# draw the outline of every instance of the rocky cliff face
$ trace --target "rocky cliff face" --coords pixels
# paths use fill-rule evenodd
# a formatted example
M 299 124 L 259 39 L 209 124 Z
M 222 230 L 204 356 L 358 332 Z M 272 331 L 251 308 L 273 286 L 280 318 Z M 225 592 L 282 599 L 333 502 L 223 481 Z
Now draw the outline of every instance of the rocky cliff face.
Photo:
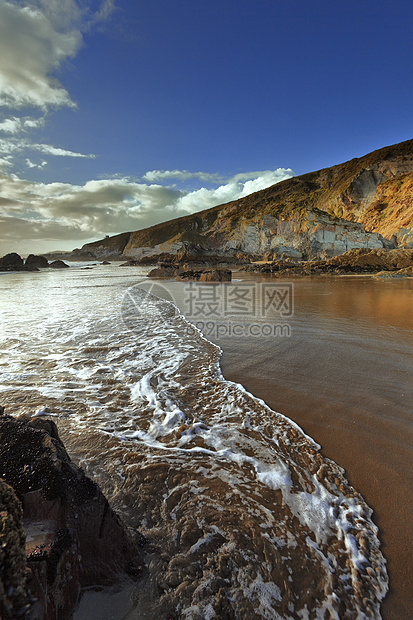
M 100 258 L 118 256 L 143 258 L 164 253 L 175 254 L 188 245 L 199 246 L 204 252 L 228 257 L 239 252 L 262 255 L 267 252 L 284 253 L 297 257 L 301 254 L 317 256 L 324 252 L 331 255 L 340 254 L 351 249 L 360 247 L 375 248 L 390 247 L 385 237 L 408 247 L 413 241 L 413 139 L 375 152 L 336 166 L 290 179 L 236 201 L 139 231 L 120 235 L 83 246 L 82 251 Z

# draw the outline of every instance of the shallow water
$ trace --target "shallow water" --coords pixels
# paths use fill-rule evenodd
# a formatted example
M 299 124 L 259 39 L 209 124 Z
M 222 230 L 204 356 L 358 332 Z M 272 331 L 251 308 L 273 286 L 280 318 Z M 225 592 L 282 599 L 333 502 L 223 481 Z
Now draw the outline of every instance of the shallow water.
M 413 608 L 413 565 L 411 558 L 413 535 L 411 520 L 413 509 L 413 280 L 379 280 L 357 277 L 353 278 L 304 279 L 295 282 L 295 307 L 291 339 L 261 340 L 256 347 L 247 342 L 228 338 L 216 339 L 225 351 L 221 363 L 225 377 L 242 382 L 252 392 L 295 421 L 322 446 L 323 453 L 344 467 L 348 478 L 374 509 L 374 521 L 379 525 L 383 551 L 387 559 L 390 578 L 390 590 L 382 609 L 383 618 L 390 620 L 410 620 Z
M 90 269 L 73 268 L 63 273 L 9 274 L 0 276 L 2 331 L 0 366 L 3 375 L 0 396 L 9 412 L 54 416 L 70 454 L 95 478 L 128 525 L 138 529 L 150 540 L 146 548 L 148 567 L 147 579 L 130 592 L 129 611 L 114 611 L 111 617 L 144 618 L 229 618 L 379 617 L 379 602 L 387 589 L 385 565 L 378 547 L 377 531 L 363 498 L 348 485 L 339 467 L 321 456 L 317 445 L 292 422 L 246 392 L 242 386 L 224 380 L 219 369 L 220 350 L 194 329 L 170 303 L 147 295 L 140 285 L 129 289 L 144 271 L 113 266 Z M 306 333 L 306 319 L 296 313 L 281 320 L 294 328 L 288 338 L 222 338 L 225 364 L 230 366 L 236 350 L 250 368 L 267 367 L 259 374 L 264 383 L 271 365 L 290 391 L 287 351 L 299 347 L 300 333 Z M 319 324 L 314 316 L 310 324 L 318 350 L 328 352 L 331 340 L 347 341 L 337 323 L 328 317 Z M 180 283 L 162 284 L 166 298 L 185 306 L 189 290 Z M 306 372 L 302 367 L 303 400 L 315 382 L 305 383 Z M 360 332 L 352 333 L 353 346 L 360 342 Z M 265 323 L 279 321 L 276 315 L 265 317 Z M 312 357 L 311 368 L 316 372 L 317 354 Z M 243 369 L 239 359 L 233 372 Z M 118 600 L 113 596 L 113 609 L 118 609 Z M 384 350 L 378 341 L 378 355 Z

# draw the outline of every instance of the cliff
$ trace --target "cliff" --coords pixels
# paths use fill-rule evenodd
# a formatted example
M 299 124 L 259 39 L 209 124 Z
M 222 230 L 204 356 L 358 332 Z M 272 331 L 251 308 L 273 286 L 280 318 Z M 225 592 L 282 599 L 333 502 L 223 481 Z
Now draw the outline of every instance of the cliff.
M 189 246 L 207 254 L 234 256 L 239 252 L 260 255 L 268 253 L 296 256 L 318 256 L 323 252 L 332 256 L 363 247 L 374 249 L 393 247 L 385 238 L 410 246 L 413 242 L 413 139 L 373 152 L 345 163 L 292 178 L 238 200 L 135 232 L 121 234 L 83 246 L 82 251 L 99 258 L 118 256 L 132 257 L 140 259 L 165 253 L 174 254 Z

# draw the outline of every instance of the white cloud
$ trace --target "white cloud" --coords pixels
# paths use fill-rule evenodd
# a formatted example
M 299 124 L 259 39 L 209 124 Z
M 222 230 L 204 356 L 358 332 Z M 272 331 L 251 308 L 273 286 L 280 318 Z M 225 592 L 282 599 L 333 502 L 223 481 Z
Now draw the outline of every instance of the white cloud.
M 71 0 L 64 0 L 58 2 L 46 1 L 22 5 L 0 0 L 0 105 L 12 107 L 33 106 L 43 108 L 50 106 L 75 106 L 67 91 L 53 75 L 62 62 L 76 54 L 82 43 L 82 36 L 78 26 L 73 21 L 79 13 L 76 3 Z
M 36 163 L 31 161 L 28 157 L 26 160 L 27 167 L 30 168 L 34 168 L 43 169 L 45 165 L 46 166 L 48 162 L 44 160 L 39 164 Z
M 0 123 L 0 131 L 7 133 L 16 133 L 17 131 L 21 131 L 21 124 L 20 119 L 14 118 L 9 118 Z
M 91 2 L 77 2 L 73 0 L 26 0 L 21 2 L 0 0 L 0 106 L 15 108 L 30 106 L 43 109 L 64 106 L 76 107 L 68 92 L 56 77 L 56 72 L 66 60 L 75 56 L 83 43 L 82 31 L 89 29 L 95 23 L 107 20 L 115 8 L 114 0 L 103 0 L 96 12 L 91 9 Z
M 0 169 L 3 168 L 12 166 L 12 158 L 9 154 L 8 156 L 1 158 L 0 159 Z
M 97 12 L 91 16 L 90 24 L 92 24 L 108 20 L 116 8 L 115 4 L 115 0 L 104 0 L 101 6 Z
M 92 180 L 81 186 L 63 183 L 33 183 L 3 171 L 0 176 L 0 255 L 12 250 L 19 251 L 19 244 L 36 252 L 40 243 L 49 242 L 54 246 L 72 241 L 72 248 L 80 241 L 102 238 L 106 234 L 114 234 L 141 229 L 163 221 L 195 212 L 245 196 L 251 191 L 262 189 L 293 175 L 290 169 L 281 168 L 274 171 L 266 171 L 236 175 L 214 189 L 201 188 L 195 191 L 179 190 L 173 187 L 132 181 L 128 178 Z
M 71 157 L 80 158 L 95 158 L 95 155 L 91 154 L 83 154 L 60 148 L 45 144 L 30 144 L 31 149 L 40 151 L 46 154 L 57 156 Z
M 43 126 L 45 121 L 44 118 L 22 117 L 11 117 L 13 118 L 8 118 L 0 122 L 0 131 L 6 133 L 16 134 L 28 129 L 32 129 L 39 128 Z
M 183 181 L 193 179 L 197 179 L 204 182 L 209 182 L 216 183 L 224 180 L 222 175 L 199 172 L 190 172 L 186 170 L 153 170 L 147 172 L 142 179 L 151 182 L 172 179 Z
M 198 190 L 191 192 L 179 199 L 177 206 L 182 209 L 190 213 L 212 207 L 216 205 L 236 200 L 242 197 L 270 186 L 294 175 L 291 169 L 279 168 L 274 171 L 262 171 L 238 174 L 227 180 L 227 182 L 214 189 L 201 188 Z
M 83 43 L 83 32 L 89 30 L 94 24 L 106 22 L 115 9 L 114 0 L 103 0 L 97 4 L 91 0 L 0 0 L 0 112 L 0 132 L 4 137 L 0 142 L 1 155 L 17 155 L 25 151 L 24 156 L 36 166 L 40 166 L 32 161 L 30 151 L 39 151 L 48 155 L 63 157 L 94 158 L 93 154 L 85 154 L 51 145 L 34 143 L 28 138 L 28 132 L 45 126 L 45 117 L 51 108 L 66 106 L 76 107 L 69 93 L 57 78 L 57 72 L 67 60 L 74 57 Z M 19 116 L 20 108 L 32 108 L 35 113 L 30 116 Z M 1 167 L 12 164 L 10 159 L 5 163 L 4 158 L 0 163 Z
M 48 155 L 63 157 L 88 158 L 95 159 L 95 154 L 85 154 L 76 152 L 46 144 L 37 143 L 33 143 L 29 140 L 20 138 L 11 138 L 9 139 L 0 139 L 0 151 L 4 154 L 11 154 L 15 155 L 22 152 L 33 151 L 38 151 Z

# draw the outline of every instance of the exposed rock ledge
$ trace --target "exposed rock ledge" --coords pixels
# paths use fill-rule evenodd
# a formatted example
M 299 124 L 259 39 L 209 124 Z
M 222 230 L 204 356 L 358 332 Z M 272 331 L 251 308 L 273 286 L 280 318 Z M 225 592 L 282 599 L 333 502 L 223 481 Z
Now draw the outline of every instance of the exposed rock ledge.
M 413 249 L 395 249 L 391 250 L 362 248 L 351 250 L 341 255 L 325 260 L 302 261 L 298 262 L 289 259 L 248 265 L 242 270 L 265 273 L 270 273 L 276 276 L 283 277 L 331 274 L 375 274 L 381 277 L 390 276 L 413 277 Z
M 230 269 L 218 268 L 213 268 L 209 269 L 200 267 L 195 267 L 187 265 L 179 265 L 168 263 L 160 263 L 156 268 L 150 271 L 146 276 L 150 278 L 175 278 L 176 280 L 185 281 L 216 282 L 229 282 L 232 278 L 232 273 Z
M 0 573 L 0 619 L 28 618 L 32 620 L 62 620 L 68 618 L 77 604 L 82 588 L 127 583 L 137 579 L 141 575 L 142 564 L 139 540 L 134 541 L 110 506 L 97 485 L 86 476 L 82 470 L 72 463 L 58 435 L 56 424 L 48 420 L 23 416 L 17 419 L 4 414 L 4 409 L 0 407 L 0 487 L 0 558 L 3 569 Z M 24 557 L 24 541 L 26 537 L 26 552 Z M 26 535 L 22 534 L 22 524 Z M 28 570 L 26 575 L 26 557 Z

